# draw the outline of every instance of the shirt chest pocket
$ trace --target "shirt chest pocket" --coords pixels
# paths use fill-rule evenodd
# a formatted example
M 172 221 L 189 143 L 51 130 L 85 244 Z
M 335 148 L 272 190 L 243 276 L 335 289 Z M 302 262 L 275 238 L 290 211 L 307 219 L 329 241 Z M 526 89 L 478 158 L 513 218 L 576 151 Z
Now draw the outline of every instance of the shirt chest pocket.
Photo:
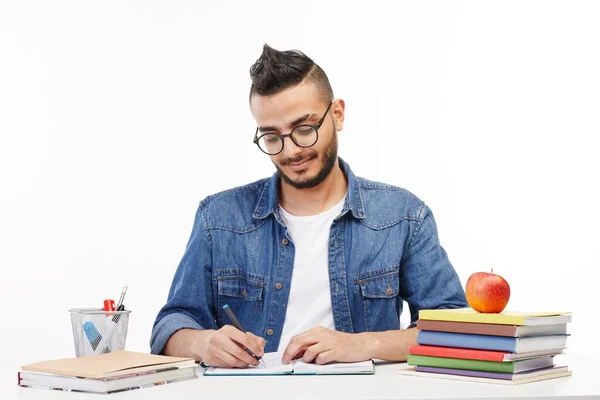
M 399 271 L 399 267 L 388 267 L 364 273 L 357 276 L 355 280 L 356 289 L 360 292 L 363 305 L 365 324 L 368 331 L 378 330 L 379 331 L 395 329 L 399 329 L 400 325 L 399 315 L 400 309 L 399 284 L 400 286 Z
M 248 280 L 243 277 L 230 277 L 226 278 L 222 277 L 218 277 L 217 280 L 219 296 L 239 298 L 248 301 L 261 301 L 263 296 L 263 290 L 264 284 L 257 282 Z
M 224 271 L 222 272 L 217 272 L 216 281 L 216 289 L 218 301 L 217 322 L 219 326 L 232 323 L 227 316 L 222 307 L 227 304 L 234 312 L 242 325 L 247 331 L 258 332 L 257 324 L 263 314 L 263 302 L 265 286 L 265 277 L 254 274 L 248 274 L 243 271 Z

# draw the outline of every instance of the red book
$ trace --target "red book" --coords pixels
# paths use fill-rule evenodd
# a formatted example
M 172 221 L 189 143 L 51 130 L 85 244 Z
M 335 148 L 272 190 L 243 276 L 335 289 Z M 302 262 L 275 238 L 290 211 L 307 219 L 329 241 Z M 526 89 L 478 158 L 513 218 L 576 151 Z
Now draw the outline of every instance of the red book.
M 477 360 L 487 361 L 504 362 L 513 361 L 542 356 L 550 356 L 562 354 L 562 349 L 555 349 L 523 353 L 517 354 L 505 352 L 456 348 L 435 346 L 421 345 L 414 345 L 409 348 L 409 353 L 415 355 L 450 358 Z

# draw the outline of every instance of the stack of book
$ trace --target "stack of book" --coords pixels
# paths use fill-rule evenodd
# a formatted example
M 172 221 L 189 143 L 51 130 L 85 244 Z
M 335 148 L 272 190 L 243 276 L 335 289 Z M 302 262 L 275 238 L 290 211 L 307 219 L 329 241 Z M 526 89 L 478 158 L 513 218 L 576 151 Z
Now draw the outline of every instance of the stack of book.
M 417 325 L 419 331 L 416 345 L 410 347 L 407 362 L 410 367 L 400 370 L 401 374 L 505 384 L 517 384 L 568 376 L 572 374 L 565 365 L 556 365 L 553 357 L 565 353 L 567 337 L 567 323 L 571 322 L 571 313 L 541 313 L 505 312 L 493 314 L 477 312 L 470 308 L 457 309 L 420 310 Z
M 94 356 L 45 361 L 27 365 L 21 367 L 22 371 L 18 372 L 18 385 L 25 387 L 106 394 L 192 379 L 197 377 L 195 360 L 188 358 L 184 358 L 161 356 L 120 350 L 110 353 Z

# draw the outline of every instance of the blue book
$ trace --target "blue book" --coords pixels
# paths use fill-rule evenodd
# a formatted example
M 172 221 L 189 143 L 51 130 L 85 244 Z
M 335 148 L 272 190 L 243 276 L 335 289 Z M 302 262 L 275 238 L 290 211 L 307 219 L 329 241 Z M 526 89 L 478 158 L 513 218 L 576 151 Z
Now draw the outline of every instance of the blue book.
M 418 335 L 417 343 L 421 345 L 427 345 L 449 347 L 463 348 L 484 350 L 501 351 L 512 353 L 521 353 L 525 352 L 564 348 L 566 344 L 568 334 L 525 337 L 510 337 L 472 334 L 431 331 L 421 330 Z

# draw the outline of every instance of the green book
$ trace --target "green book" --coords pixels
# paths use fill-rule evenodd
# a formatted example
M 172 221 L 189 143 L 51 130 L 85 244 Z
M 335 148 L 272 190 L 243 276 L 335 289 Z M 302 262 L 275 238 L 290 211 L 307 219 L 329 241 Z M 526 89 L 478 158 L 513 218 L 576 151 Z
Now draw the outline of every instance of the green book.
M 493 372 L 516 373 L 528 371 L 536 369 L 552 367 L 554 364 L 552 356 L 547 356 L 518 361 L 501 362 L 477 360 L 461 359 L 416 355 L 408 354 L 407 363 L 412 366 L 421 366 L 443 368 L 447 368 L 484 371 Z

